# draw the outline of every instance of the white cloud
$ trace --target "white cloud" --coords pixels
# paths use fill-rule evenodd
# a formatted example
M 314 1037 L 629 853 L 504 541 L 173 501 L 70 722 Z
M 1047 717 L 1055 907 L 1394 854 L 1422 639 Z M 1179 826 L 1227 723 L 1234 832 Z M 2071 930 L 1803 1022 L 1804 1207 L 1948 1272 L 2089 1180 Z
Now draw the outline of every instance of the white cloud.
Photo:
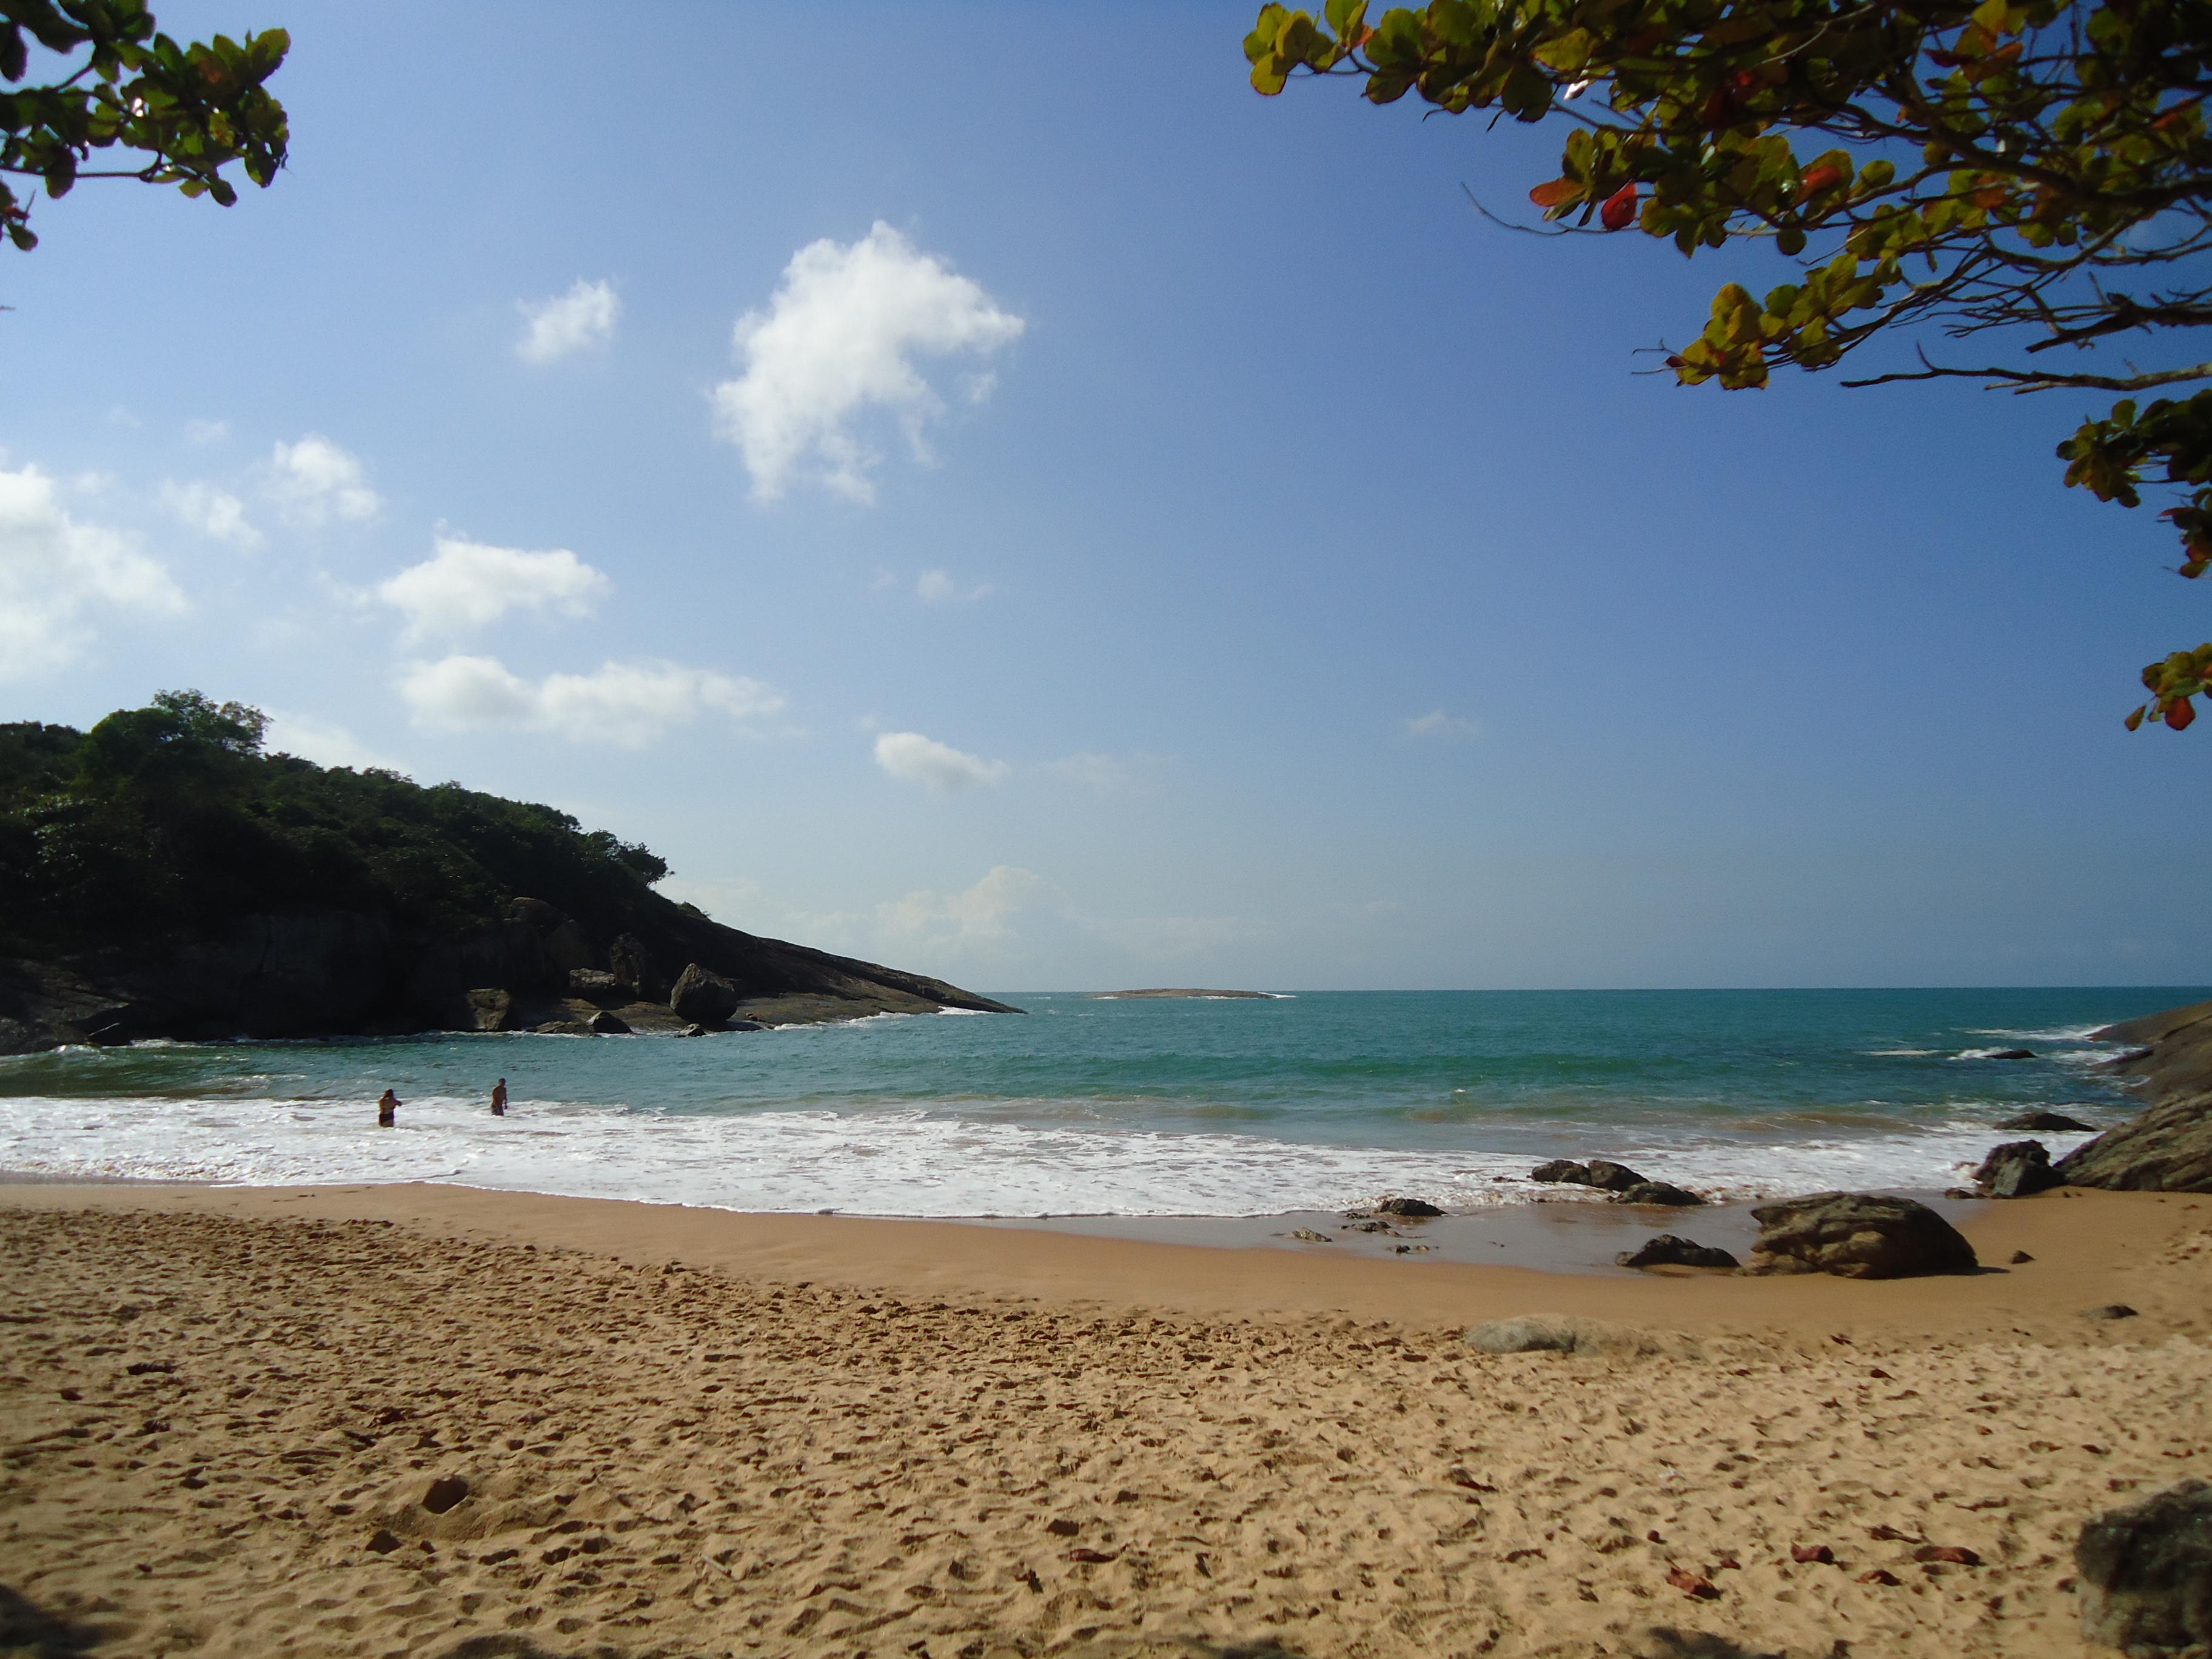
M 489 624 L 513 610 L 526 609 L 580 618 L 590 614 L 594 602 L 611 588 L 608 577 L 567 550 L 530 551 L 495 546 L 441 532 L 434 538 L 434 557 L 401 571 L 376 588 L 377 596 L 408 616 L 407 638 L 411 641 L 438 635 L 455 635 Z
M 609 281 L 590 282 L 580 277 L 565 295 L 537 301 L 517 302 L 528 324 L 516 347 L 517 355 L 527 362 L 543 365 L 611 339 L 621 313 L 621 302 Z
M 1005 778 L 1012 769 L 1004 761 L 987 761 L 913 732 L 884 732 L 877 738 L 873 750 L 877 764 L 890 776 L 922 784 L 940 792 L 948 792 L 972 785 L 997 783 Z
M 61 506 L 54 480 L 33 465 L 16 471 L 0 470 L 0 680 L 27 680 L 59 669 L 73 659 L 93 636 L 82 614 L 103 610 L 154 616 L 182 613 L 187 603 L 162 566 L 138 551 L 131 537 L 111 528 L 77 522 Z
M 333 517 L 358 523 L 374 519 L 381 511 L 382 501 L 368 483 L 365 469 L 359 459 L 320 434 L 308 434 L 295 444 L 276 443 L 264 490 L 288 523 L 302 527 L 317 527 Z
M 757 681 L 663 661 L 608 662 L 590 674 L 552 674 L 537 682 L 524 680 L 493 658 L 454 654 L 436 661 L 410 664 L 402 670 L 398 687 L 419 725 L 460 730 L 514 729 L 554 733 L 575 740 L 639 747 L 708 713 L 741 720 L 778 712 L 785 704 L 784 696 Z
M 1049 890 L 1049 884 L 1033 872 L 1015 866 L 998 866 L 965 891 L 947 895 L 919 890 L 878 907 L 877 924 L 879 937 L 900 947 L 916 948 L 926 944 L 967 948 L 1001 943 L 1007 938 L 1009 921 Z
M 988 583 L 963 590 L 945 570 L 932 569 L 922 572 L 915 584 L 917 595 L 926 603 L 935 605 L 972 604 L 990 596 L 994 590 Z
M 872 470 L 878 458 L 852 429 L 855 419 L 875 408 L 894 416 L 918 460 L 929 460 L 923 430 L 944 413 L 944 402 L 914 364 L 915 356 L 990 352 L 1020 336 L 1024 320 L 1000 308 L 979 285 L 915 247 L 890 226 L 878 221 L 865 239 L 846 246 L 824 238 L 800 249 L 791 259 L 766 310 L 748 311 L 735 325 L 734 348 L 744 372 L 712 392 L 718 434 L 740 447 L 758 499 L 776 500 L 795 476 L 810 470 L 827 486 L 860 502 L 872 501 Z M 988 384 L 970 382 L 971 402 L 988 394 Z
M 1439 708 L 1423 715 L 1407 719 L 1403 725 L 1410 736 L 1463 740 L 1479 737 L 1484 730 L 1480 721 L 1449 714 Z
M 186 422 L 185 434 L 188 442 L 197 447 L 206 447 L 227 441 L 231 434 L 228 422 L 219 419 L 204 419 L 196 418 Z
M 375 769 L 405 772 L 401 763 L 369 747 L 346 728 L 310 715 L 270 710 L 264 745 L 267 752 L 289 754 L 325 767 L 348 767 L 359 770 Z
M 239 498 L 208 483 L 197 481 L 183 485 L 169 480 L 161 488 L 160 505 L 186 526 L 205 538 L 248 550 L 260 545 L 264 538 L 246 517 L 244 505 Z

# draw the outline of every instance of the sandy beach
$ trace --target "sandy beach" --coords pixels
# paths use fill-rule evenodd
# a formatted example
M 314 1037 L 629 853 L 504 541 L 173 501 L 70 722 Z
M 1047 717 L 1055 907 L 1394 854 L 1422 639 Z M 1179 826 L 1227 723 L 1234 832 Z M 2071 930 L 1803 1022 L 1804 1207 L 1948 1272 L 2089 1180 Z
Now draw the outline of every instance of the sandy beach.
M 2212 1401 L 2203 1383 L 2212 1292 L 2212 1199 L 2081 1193 L 1979 1207 L 1966 1227 L 1992 1272 L 1900 1282 L 1593 1275 L 936 1224 L 733 1213 L 427 1187 L 259 1189 L 38 1185 L 0 1188 L 0 1651 L 57 1654 L 567 1656 L 862 1653 L 969 1659 L 1000 1654 L 2029 1655 L 2078 1653 L 2069 1547 L 2083 1517 L 2212 1467 Z M 1633 1328 L 1601 1354 L 1482 1356 L 1458 1339 L 1469 1322 L 1529 1310 L 1587 1315 Z M 1972 1563 L 1917 1559 L 1928 1545 L 1971 1552 Z M 2092 1321 L 2086 1309 L 2118 1301 L 2138 1316 Z

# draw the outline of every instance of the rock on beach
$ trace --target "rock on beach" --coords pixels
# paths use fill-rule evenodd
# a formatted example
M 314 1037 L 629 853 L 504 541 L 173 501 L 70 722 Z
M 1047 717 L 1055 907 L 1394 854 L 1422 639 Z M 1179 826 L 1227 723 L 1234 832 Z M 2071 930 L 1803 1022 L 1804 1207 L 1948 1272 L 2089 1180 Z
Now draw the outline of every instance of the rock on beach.
M 2202 1655 L 2212 1647 L 2212 1482 L 2191 1479 L 2135 1504 L 2106 1512 L 2084 1524 L 2076 1544 L 2081 1633 L 2085 1641 L 2119 1650 L 2131 1656 Z
M 1978 1271 L 1978 1263 L 1972 1245 L 1938 1213 L 1915 1200 L 1884 1194 L 1828 1192 L 1756 1207 L 1752 1213 L 1762 1228 L 1746 1271 L 1754 1273 L 1824 1273 L 1848 1278 L 1881 1279 Z

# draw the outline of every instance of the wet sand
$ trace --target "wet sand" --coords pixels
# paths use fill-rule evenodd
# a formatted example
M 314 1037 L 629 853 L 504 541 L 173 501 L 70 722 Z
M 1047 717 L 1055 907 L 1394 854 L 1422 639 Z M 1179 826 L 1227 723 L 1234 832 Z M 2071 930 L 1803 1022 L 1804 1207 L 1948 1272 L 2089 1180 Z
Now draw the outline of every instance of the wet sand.
M 1985 1261 L 2038 1258 L 1969 1277 L 1889 1283 L 1556 1273 L 1307 1245 L 1233 1248 L 1003 1226 L 729 1213 L 427 1187 L 257 1189 L 40 1184 L 0 1193 L 0 1650 L 100 1654 L 529 1656 L 865 1653 L 969 1659 L 1004 1654 L 2051 1655 L 2077 1653 L 2069 1550 L 2084 1516 L 2212 1466 L 2212 1200 L 2096 1193 L 1976 1207 L 1967 1229 Z M 1650 1334 L 1612 1356 L 1482 1356 L 1456 1339 L 1470 1322 L 1534 1310 L 1591 1315 Z M 1923 1543 L 1964 1546 L 1979 1565 L 1916 1561 Z M 2118 1300 L 2140 1316 L 2091 1322 L 2083 1310 Z M 1798 1544 L 1830 1546 L 1835 1563 L 1794 1563 Z M 1572 1234 L 1591 1218 L 1515 1223 Z

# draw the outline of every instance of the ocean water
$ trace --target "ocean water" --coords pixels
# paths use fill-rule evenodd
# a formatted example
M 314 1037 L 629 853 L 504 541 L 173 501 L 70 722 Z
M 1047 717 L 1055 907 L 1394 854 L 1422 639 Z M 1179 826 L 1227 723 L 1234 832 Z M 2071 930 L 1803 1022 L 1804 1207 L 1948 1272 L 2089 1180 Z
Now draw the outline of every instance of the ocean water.
M 2047 1106 L 2101 1127 L 2136 1109 L 2100 1067 L 2113 1050 L 2088 1038 L 2099 1025 L 2211 996 L 2206 988 L 1882 991 L 1316 993 L 1260 1000 L 1102 1000 L 1079 994 L 1001 994 L 1028 1014 L 898 1017 L 692 1040 L 489 1035 L 355 1041 L 139 1045 L 0 1059 L 0 1170 L 54 1176 L 283 1184 L 410 1181 L 730 1207 L 907 1216 L 1253 1215 L 1347 1207 L 1392 1193 L 1421 1195 L 1456 1211 L 1559 1194 L 1525 1178 L 1542 1159 L 1609 1156 L 1717 1198 L 1771 1197 L 1838 1187 L 1923 1191 L 1952 1186 L 2015 1112 Z M 397 1129 L 376 1128 L 373 1101 L 388 1085 L 404 1100 Z M 485 1098 L 502 1074 L 514 1096 L 509 1116 L 492 1118 Z M 2087 1137 L 2043 1133 L 2056 1156 Z M 2011 1046 L 2033 1049 L 2028 1061 L 1990 1057 Z

